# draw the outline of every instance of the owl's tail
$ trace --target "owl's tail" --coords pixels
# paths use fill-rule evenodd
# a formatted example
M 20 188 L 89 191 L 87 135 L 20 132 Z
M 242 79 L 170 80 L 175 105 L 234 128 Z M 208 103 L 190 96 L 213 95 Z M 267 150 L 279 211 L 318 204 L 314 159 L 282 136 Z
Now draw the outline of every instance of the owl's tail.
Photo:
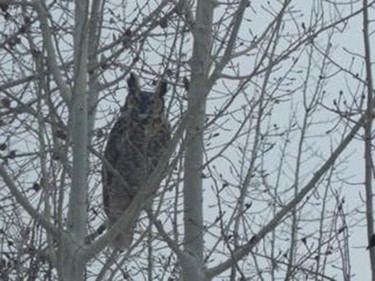
M 131 203 L 131 198 L 127 194 L 111 192 L 107 199 L 107 203 L 105 206 L 104 210 L 108 218 L 108 229 L 110 229 L 122 216 L 124 212 Z M 109 242 L 109 247 L 122 250 L 130 248 L 132 242 L 137 220 L 134 220 L 129 228 L 122 227 L 120 234 L 116 236 L 113 240 Z
M 109 247 L 110 247 L 114 249 L 124 250 L 129 249 L 132 243 L 135 229 L 136 223 L 135 223 L 128 229 L 126 229 L 118 235 L 109 243 Z

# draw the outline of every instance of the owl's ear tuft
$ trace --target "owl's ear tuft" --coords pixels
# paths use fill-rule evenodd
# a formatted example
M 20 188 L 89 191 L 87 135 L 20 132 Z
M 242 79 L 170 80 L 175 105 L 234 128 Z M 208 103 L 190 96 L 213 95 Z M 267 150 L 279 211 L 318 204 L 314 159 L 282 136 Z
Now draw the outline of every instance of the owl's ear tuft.
M 156 89 L 156 93 L 157 93 L 159 97 L 163 98 L 167 92 L 168 84 L 165 80 L 161 80 L 161 82 L 160 80 Z
M 127 81 L 128 86 L 129 90 L 129 94 L 133 94 L 139 91 L 139 79 L 137 75 L 133 73 L 131 73 L 130 76 Z

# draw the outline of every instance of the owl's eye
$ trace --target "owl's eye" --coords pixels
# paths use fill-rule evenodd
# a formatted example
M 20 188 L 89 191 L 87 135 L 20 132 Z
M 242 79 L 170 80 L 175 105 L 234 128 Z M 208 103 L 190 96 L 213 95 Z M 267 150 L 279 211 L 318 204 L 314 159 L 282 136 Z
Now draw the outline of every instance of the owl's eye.
M 147 93 L 142 93 L 142 94 L 136 97 L 137 106 L 140 113 L 147 113 L 152 111 L 152 109 L 154 102 L 152 97 L 153 96 Z

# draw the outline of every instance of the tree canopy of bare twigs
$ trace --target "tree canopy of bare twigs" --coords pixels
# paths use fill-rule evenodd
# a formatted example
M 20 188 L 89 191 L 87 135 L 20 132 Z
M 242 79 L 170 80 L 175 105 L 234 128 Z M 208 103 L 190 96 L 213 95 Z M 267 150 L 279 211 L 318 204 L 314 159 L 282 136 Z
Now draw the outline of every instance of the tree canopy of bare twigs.
M 60 0 L 0 1 L 0 280 L 182 280 L 186 281 L 231 280 L 371 280 L 375 281 L 375 248 L 365 249 L 374 232 L 372 180 L 375 174 L 372 156 L 372 122 L 374 114 L 373 61 L 375 1 L 280 0 L 268 1 L 236 0 L 143 0 L 139 1 L 85 0 L 78 1 Z M 101 195 L 101 171 L 103 164 L 109 166 L 102 153 L 110 132 L 128 93 L 126 79 L 132 71 L 139 76 L 143 88 L 153 88 L 161 78 L 168 82 L 165 109 L 174 134 L 156 168 L 147 178 L 129 207 L 112 227 L 108 227 Z M 107 246 L 123 229 L 131 226 L 137 220 L 132 247 L 123 251 Z

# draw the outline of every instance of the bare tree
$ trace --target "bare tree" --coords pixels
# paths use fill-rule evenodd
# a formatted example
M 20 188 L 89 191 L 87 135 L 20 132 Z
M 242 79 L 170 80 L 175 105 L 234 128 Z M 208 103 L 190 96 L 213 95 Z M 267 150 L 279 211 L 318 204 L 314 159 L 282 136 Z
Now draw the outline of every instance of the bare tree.
M 363 27 L 364 49 L 365 73 L 365 91 L 367 95 L 366 115 L 366 119 L 364 127 L 364 141 L 365 149 L 364 147 L 365 157 L 365 178 L 366 200 L 367 237 L 369 241 L 374 232 L 374 230 L 372 192 L 373 165 L 372 154 L 372 132 L 373 106 L 374 108 L 373 95 L 374 90 L 373 86 L 371 51 L 369 24 L 369 14 L 368 1 L 363 1 Z M 375 254 L 374 250 L 370 250 L 371 278 L 375 281 Z
M 266 2 L 245 0 L 225 1 L 184 0 L 144 1 L 48 1 L 0 1 L 0 158 L 0 175 L 2 179 L 0 193 L 0 280 L 7 280 L 280 280 L 350 280 L 363 273 L 353 265 L 358 256 L 372 265 L 366 272 L 375 280 L 374 247 L 365 252 L 366 244 L 353 243 L 353 233 L 367 229 L 367 239 L 373 235 L 372 178 L 373 174 L 372 145 L 373 94 L 371 46 L 373 35 L 371 28 L 374 1 L 299 1 L 287 0 Z M 174 134 L 157 166 L 144 182 L 130 205 L 113 226 L 108 227 L 101 197 L 101 166 L 122 177 L 102 155 L 110 130 L 128 94 L 126 79 L 131 71 L 142 77 L 142 88 L 151 88 L 162 78 L 168 82 L 166 110 Z M 137 224 L 132 246 L 123 251 L 108 246 L 124 229 L 132 227 Z

